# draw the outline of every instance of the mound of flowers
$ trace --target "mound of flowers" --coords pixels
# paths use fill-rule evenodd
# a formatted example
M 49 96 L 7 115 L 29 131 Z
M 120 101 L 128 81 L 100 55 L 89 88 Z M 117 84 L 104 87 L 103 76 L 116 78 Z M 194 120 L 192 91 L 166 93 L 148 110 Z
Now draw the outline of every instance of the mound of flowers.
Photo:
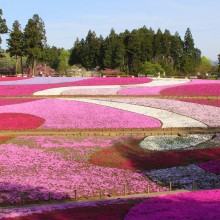
M 157 151 L 184 149 L 190 148 L 194 147 L 199 144 L 209 140 L 211 139 L 213 135 L 202 135 L 197 134 L 193 135 L 189 135 L 185 137 L 177 136 L 178 135 L 159 136 L 151 136 L 147 137 L 140 143 L 140 147 L 150 150 Z
M 203 162 L 199 163 L 199 166 L 207 172 L 212 173 L 219 175 L 220 173 L 220 159 L 218 160 L 214 160 L 206 162 Z
M 126 220 L 152 220 L 159 219 L 168 220 L 172 219 L 191 220 L 198 220 L 205 219 L 214 220 L 220 218 L 220 209 L 219 205 L 220 199 L 220 190 L 209 190 L 207 191 L 199 191 L 195 192 L 181 193 L 173 195 L 162 196 L 154 198 L 148 199 L 145 201 L 132 208 L 124 218 Z

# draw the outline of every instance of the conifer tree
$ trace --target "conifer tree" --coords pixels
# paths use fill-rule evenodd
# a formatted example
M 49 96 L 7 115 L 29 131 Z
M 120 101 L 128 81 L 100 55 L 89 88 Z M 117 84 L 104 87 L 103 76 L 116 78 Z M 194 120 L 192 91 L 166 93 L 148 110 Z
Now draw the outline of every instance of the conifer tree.
M 27 55 L 31 68 L 31 75 L 36 75 L 36 62 L 38 61 L 42 61 L 44 58 L 44 49 L 46 45 L 46 38 L 45 34 L 46 32 L 44 26 L 44 24 L 42 20 L 38 15 L 34 15 L 32 19 L 29 19 L 27 24 L 24 30 L 24 47 L 25 55 Z
M 4 34 L 8 33 L 8 28 L 6 24 L 6 20 L 2 18 L 3 13 L 1 8 L 0 11 L 0 34 Z M 0 36 L 0 45 L 2 42 L 2 40 Z
M 9 52 L 10 56 L 15 58 L 16 62 L 15 69 L 16 74 L 18 71 L 18 58 L 21 57 L 22 57 L 23 53 L 23 32 L 22 34 L 20 23 L 16 20 L 13 24 L 12 31 L 10 32 L 9 39 L 7 39 L 8 49 L 7 51 Z

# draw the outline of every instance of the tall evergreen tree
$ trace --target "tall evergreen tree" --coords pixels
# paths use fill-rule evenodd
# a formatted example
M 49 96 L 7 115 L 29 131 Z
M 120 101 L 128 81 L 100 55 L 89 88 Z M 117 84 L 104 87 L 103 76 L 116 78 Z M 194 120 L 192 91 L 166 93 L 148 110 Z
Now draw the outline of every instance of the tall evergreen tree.
M 192 58 L 194 51 L 194 41 L 192 36 L 191 31 L 188 27 L 187 29 L 184 37 L 184 54 L 188 56 L 191 56 Z
M 194 47 L 194 41 L 191 32 L 189 28 L 187 28 L 184 38 L 184 46 L 182 64 L 182 69 L 185 73 L 189 74 L 191 73 L 195 73 L 197 68 L 198 67 L 201 60 L 201 51 L 198 49 Z
M 100 41 L 96 36 L 95 32 L 90 30 L 89 31 L 84 42 L 83 47 L 83 51 L 82 62 L 84 67 L 89 68 L 93 68 L 97 66 L 98 65 L 100 46 Z
M 162 52 L 162 60 L 163 58 L 162 62 L 166 64 L 169 64 L 170 62 L 171 50 L 170 52 L 171 48 L 171 36 L 170 32 L 166 29 L 163 35 L 162 36 L 161 40 Z
M 44 25 L 42 19 L 40 19 L 38 15 L 34 15 L 32 19 L 29 19 L 27 24 L 24 30 L 24 50 L 26 55 L 27 55 L 31 68 L 31 75 L 36 75 L 36 63 L 37 61 L 41 61 L 42 62 L 45 56 L 44 51 L 44 49 L 46 45 L 46 39 Z
M 9 39 L 7 39 L 8 48 L 7 52 L 8 51 L 11 57 L 15 57 L 16 62 L 15 71 L 17 74 L 18 70 L 18 58 L 23 56 L 23 34 L 21 30 L 21 27 L 18 21 L 16 20 L 13 24 L 12 31 L 10 32 Z
M 82 45 L 78 38 L 77 38 L 71 51 L 70 54 L 69 64 L 72 65 L 82 64 Z
M 121 68 L 122 70 L 124 63 L 124 56 L 125 50 L 123 42 L 123 39 L 122 39 L 115 33 L 114 29 L 112 29 L 109 36 L 105 39 L 104 44 L 104 57 L 103 61 L 104 67 L 113 68 L 113 69 L 117 68 Z
M 178 70 L 178 71 L 180 70 L 181 62 L 183 55 L 183 42 L 180 37 L 178 32 L 176 32 L 175 35 L 172 36 L 171 39 L 170 51 L 173 62 L 174 68 Z
M 151 60 L 153 56 L 153 47 L 154 31 L 151 29 L 147 30 L 146 26 L 144 26 L 138 30 L 139 34 L 140 34 L 141 42 L 141 62 L 144 63 Z
M 163 37 L 162 31 L 159 28 L 158 30 L 154 37 L 154 46 L 153 44 L 154 52 L 154 60 L 159 63 L 161 62 L 163 55 L 162 37 Z
M 141 40 L 140 35 L 138 31 L 139 30 L 133 30 L 130 35 L 128 41 L 128 45 L 127 49 L 128 53 L 128 61 L 129 73 L 138 73 L 140 69 L 142 63 L 141 60 L 141 52 L 142 54 L 141 47 Z

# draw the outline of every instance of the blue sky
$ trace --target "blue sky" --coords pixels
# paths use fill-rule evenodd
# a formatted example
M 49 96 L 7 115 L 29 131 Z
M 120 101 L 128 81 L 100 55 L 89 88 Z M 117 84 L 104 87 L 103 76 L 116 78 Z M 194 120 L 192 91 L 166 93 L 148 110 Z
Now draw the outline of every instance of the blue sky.
M 183 39 L 187 27 L 190 28 L 196 45 L 202 52 L 203 55 L 213 60 L 217 60 L 217 56 L 220 52 L 220 31 L 219 27 L 220 21 L 220 15 L 219 11 L 220 5 L 220 0 L 129 0 L 113 0 L 109 1 L 101 0 L 46 0 L 0 0 L 0 7 L 3 11 L 3 17 L 8 21 L 6 22 L 11 29 L 13 21 L 18 20 L 24 29 L 29 18 L 32 18 L 33 14 L 37 14 L 44 20 L 47 33 L 47 41 L 50 46 L 64 47 L 66 49 L 70 49 L 73 45 L 76 38 L 85 38 L 89 29 L 94 30 L 98 36 L 101 34 L 106 37 L 113 27 L 118 34 L 126 29 L 130 30 L 139 28 L 143 26 L 151 27 L 156 31 L 159 27 L 163 31 L 167 28 L 173 35 L 177 30 Z M 5 40 L 6 36 L 2 36 L 3 40 L 2 49 L 7 47 Z

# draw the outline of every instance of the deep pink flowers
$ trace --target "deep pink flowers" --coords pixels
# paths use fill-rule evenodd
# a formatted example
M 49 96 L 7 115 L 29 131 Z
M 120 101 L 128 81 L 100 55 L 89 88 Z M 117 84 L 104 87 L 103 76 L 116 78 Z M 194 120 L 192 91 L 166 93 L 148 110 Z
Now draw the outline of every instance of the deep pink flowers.
M 129 211 L 124 220 L 168 220 L 172 219 L 185 220 L 215 220 L 220 219 L 220 205 L 219 207 L 220 199 L 220 190 L 209 190 L 207 191 L 201 191 L 186 193 L 181 193 L 173 195 L 164 196 L 148 199 L 134 207 Z
M 186 85 L 165 89 L 160 92 L 161 95 L 170 96 L 170 95 L 173 96 L 219 96 L 220 92 L 220 83 L 215 83 L 211 84 L 202 84 Z
M 21 130 L 32 129 L 40 127 L 45 121 L 44 119 L 30 114 L 14 113 L 1 113 L 0 116 L 0 130 Z

